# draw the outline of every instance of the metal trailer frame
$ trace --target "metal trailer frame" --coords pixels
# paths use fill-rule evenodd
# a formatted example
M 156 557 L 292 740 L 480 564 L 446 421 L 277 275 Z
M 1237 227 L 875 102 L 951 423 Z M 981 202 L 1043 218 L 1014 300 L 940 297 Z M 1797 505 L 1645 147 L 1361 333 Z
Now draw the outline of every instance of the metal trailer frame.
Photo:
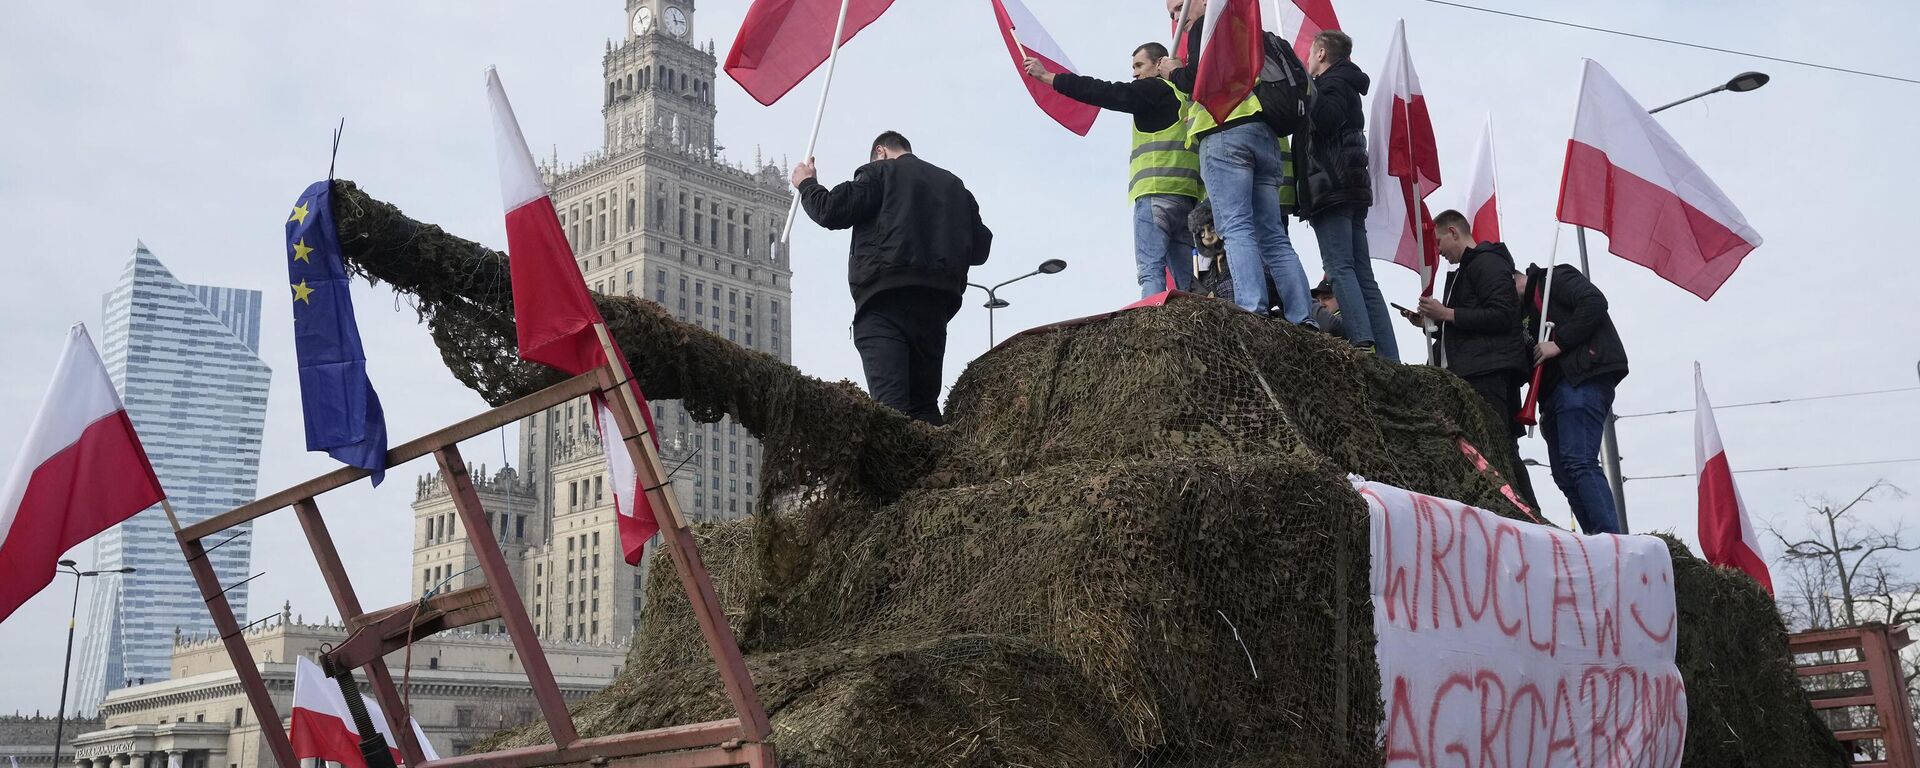
M 1859 660 L 1795 665 L 1800 678 L 1852 673 L 1863 675 L 1865 686 L 1831 691 L 1807 691 L 1810 702 L 1816 710 L 1871 706 L 1877 715 L 1878 726 L 1834 732 L 1834 736 L 1843 742 L 1878 740 L 1883 743 L 1887 757 L 1885 761 L 1856 764 L 1864 768 L 1916 768 L 1920 763 L 1914 744 L 1914 721 L 1901 671 L 1900 650 L 1913 643 L 1907 627 L 1873 623 L 1853 627 L 1813 630 L 1788 636 L 1790 652 L 1795 655 L 1851 651 Z
M 233 527 L 291 506 L 303 529 L 327 585 L 351 635 L 325 656 L 339 669 L 363 669 L 407 764 L 415 768 L 540 768 L 576 763 L 623 768 L 778 768 L 770 724 L 695 541 L 686 524 L 623 370 L 604 366 L 388 450 L 385 466 L 394 467 L 430 454 L 434 456 L 485 577 L 485 584 L 372 612 L 362 610 L 315 498 L 370 475 L 364 468 L 343 467 L 199 523 L 182 527 L 169 506 L 166 510 L 182 550 L 259 723 L 282 723 L 202 542 Z M 732 718 L 587 739 L 578 734 L 482 505 L 457 447 L 460 442 L 593 392 L 605 396 L 659 525 L 663 544 L 672 558 L 736 715 Z M 505 622 L 553 741 L 549 744 L 427 761 L 408 723 L 410 717 L 383 657 L 431 634 L 496 619 Z M 300 768 L 286 730 L 270 726 L 261 731 L 279 768 Z

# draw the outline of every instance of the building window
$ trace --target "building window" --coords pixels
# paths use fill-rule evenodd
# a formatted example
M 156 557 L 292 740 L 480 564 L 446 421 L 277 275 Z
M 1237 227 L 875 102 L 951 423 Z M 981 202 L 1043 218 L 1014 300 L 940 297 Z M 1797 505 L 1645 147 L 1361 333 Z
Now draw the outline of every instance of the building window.
M 244 708 L 235 708 L 234 711 L 232 721 L 232 725 L 237 727 L 243 724 L 244 720 Z
M 570 482 L 569 485 L 569 507 L 578 506 L 579 502 L 577 485 Z
M 523 514 L 516 516 L 515 531 L 515 536 L 516 540 L 525 540 L 525 531 L 527 516 Z
M 596 531 L 592 533 L 591 541 L 592 539 L 592 545 L 596 548 L 600 546 L 600 531 Z
M 595 503 L 601 502 L 603 498 L 603 478 L 597 475 L 594 479 L 594 497 Z

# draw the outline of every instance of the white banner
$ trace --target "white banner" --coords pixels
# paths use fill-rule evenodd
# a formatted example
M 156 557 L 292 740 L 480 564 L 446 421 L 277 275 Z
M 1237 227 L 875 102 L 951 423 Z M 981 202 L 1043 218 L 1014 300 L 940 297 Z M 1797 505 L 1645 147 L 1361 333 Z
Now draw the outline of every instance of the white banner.
M 1677 622 L 1671 558 L 1664 542 L 1649 536 L 1587 536 L 1506 518 L 1466 505 L 1356 478 L 1352 482 L 1370 507 L 1374 620 L 1386 716 L 1380 731 L 1385 766 L 1407 768 L 1579 766 L 1583 768 L 1661 768 L 1680 765 L 1686 730 L 1686 692 L 1675 661 Z

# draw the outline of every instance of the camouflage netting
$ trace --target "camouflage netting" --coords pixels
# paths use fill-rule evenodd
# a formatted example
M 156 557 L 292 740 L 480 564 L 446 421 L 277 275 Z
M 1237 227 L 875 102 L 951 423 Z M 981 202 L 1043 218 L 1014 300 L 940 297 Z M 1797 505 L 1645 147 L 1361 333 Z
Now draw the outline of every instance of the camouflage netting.
M 602 295 L 597 301 L 650 397 L 681 398 L 702 418 L 731 414 L 766 443 L 761 507 L 781 512 L 698 529 L 702 550 L 772 718 L 787 766 L 1376 766 L 1375 730 L 1382 715 L 1368 602 L 1366 509 L 1345 478 L 1350 473 L 1520 516 L 1456 445 L 1463 438 L 1507 474 L 1490 416 L 1460 380 L 1431 368 L 1380 363 L 1321 336 L 1239 312 L 1218 301 L 1184 300 L 1015 338 L 972 363 L 950 394 L 947 429 L 912 424 L 844 383 L 828 384 L 674 319 L 652 302 Z M 1832 765 L 1836 748 L 1792 684 L 1778 618 L 1762 593 L 1679 555 L 1682 655 L 1694 723 L 1688 744 L 1690 767 Z M 351 267 L 412 295 L 457 377 L 498 404 L 557 380 L 552 373 L 516 361 L 505 256 L 419 223 L 340 181 L 335 206 Z M 583 735 L 600 735 L 729 717 L 730 712 L 676 579 L 650 579 L 645 622 L 618 682 L 575 710 Z M 542 742 L 546 733 L 537 727 L 502 735 L 498 745 Z

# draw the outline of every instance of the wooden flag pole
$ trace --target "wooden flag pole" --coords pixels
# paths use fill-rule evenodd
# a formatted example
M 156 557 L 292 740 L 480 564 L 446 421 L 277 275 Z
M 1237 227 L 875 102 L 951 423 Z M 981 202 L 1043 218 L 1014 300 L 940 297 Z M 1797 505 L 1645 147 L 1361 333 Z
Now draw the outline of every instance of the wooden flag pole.
M 826 64 L 825 78 L 805 156 L 809 163 L 813 158 L 823 121 L 846 20 L 851 0 L 842 0 Z M 801 204 L 800 191 L 796 186 L 779 241 L 784 246 L 789 242 L 794 220 L 799 213 Z

